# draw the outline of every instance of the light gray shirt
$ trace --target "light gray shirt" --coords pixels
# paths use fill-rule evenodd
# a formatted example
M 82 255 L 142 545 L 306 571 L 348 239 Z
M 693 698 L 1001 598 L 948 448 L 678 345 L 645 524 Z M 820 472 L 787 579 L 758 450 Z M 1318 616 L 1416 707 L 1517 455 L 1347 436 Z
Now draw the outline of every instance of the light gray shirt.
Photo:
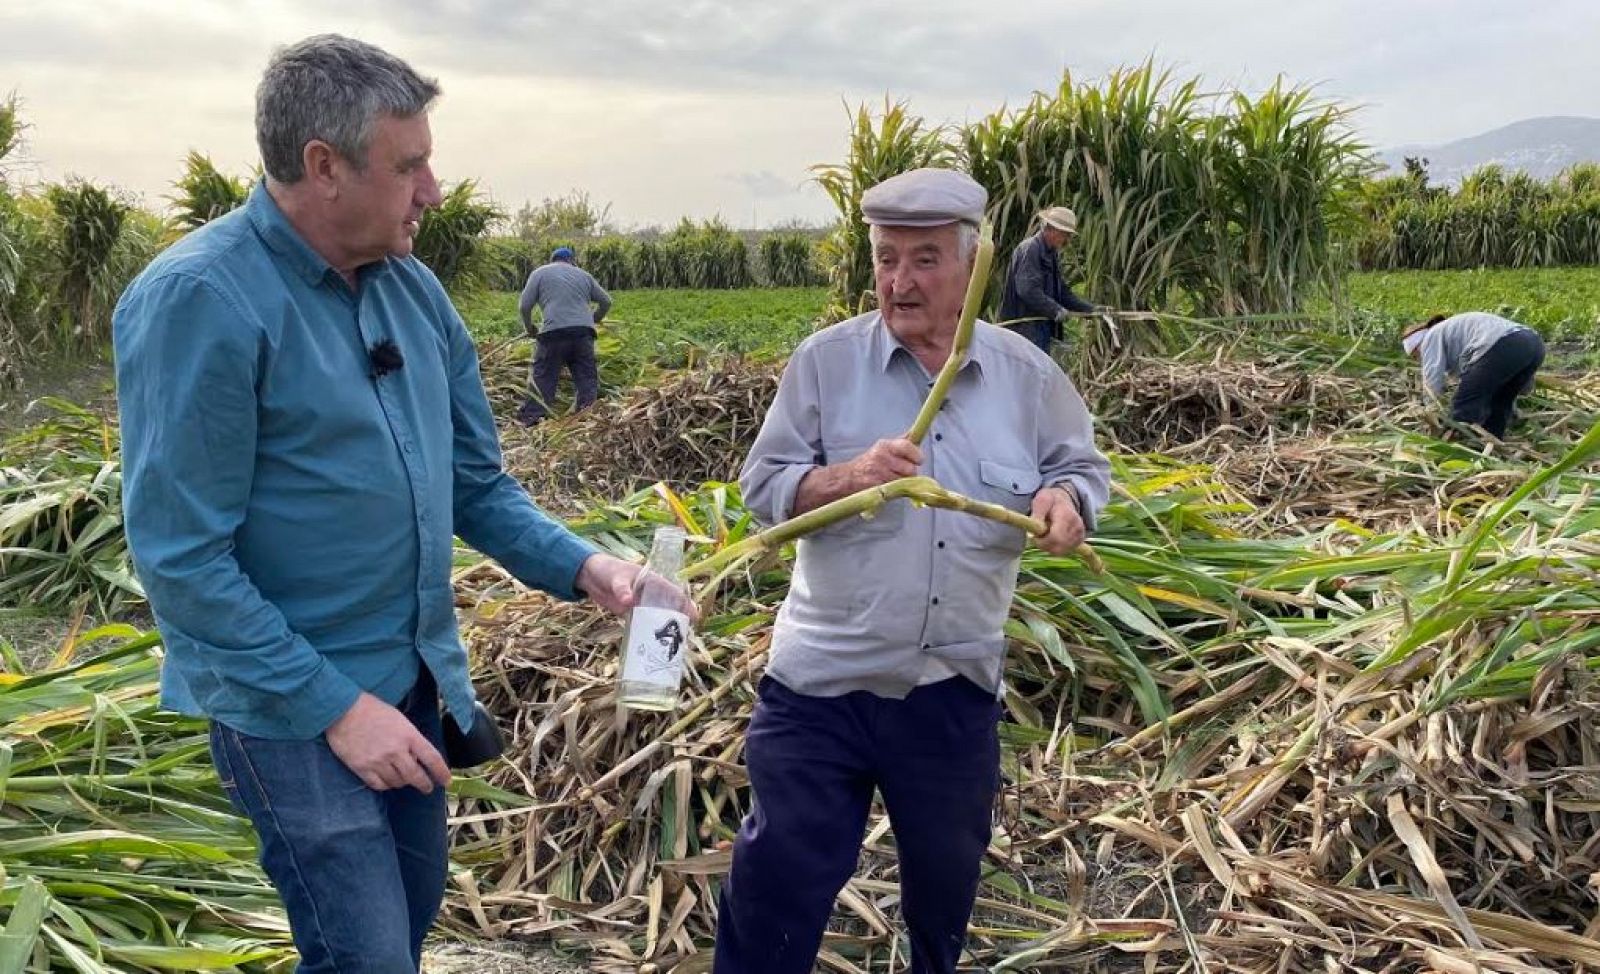
M 961 674 L 993 693 L 1000 686 L 1003 632 L 1026 539 L 1022 530 L 969 514 L 913 506 L 903 498 L 884 505 L 872 519 L 851 518 L 801 538 L 790 590 L 776 620 L 768 673 L 795 692 L 828 697 L 859 690 L 902 699 L 930 670 Z M 1085 523 L 1090 526 L 1108 499 L 1109 465 L 1093 443 L 1092 417 L 1068 378 L 1049 358 L 1021 336 L 979 321 L 967 357 L 923 444 L 923 473 L 953 491 L 1028 514 L 1034 494 L 1043 486 L 1066 485 L 1076 493 Z M 770 525 L 790 518 L 800 480 L 813 468 L 852 460 L 881 439 L 901 437 L 910 428 L 932 384 L 932 376 L 872 312 L 814 334 L 797 347 L 739 479 L 745 503 L 758 521 Z
M 1526 326 L 1491 313 L 1471 312 L 1449 317 L 1424 331 L 1419 353 L 1424 387 L 1435 397 L 1441 397 L 1444 391 L 1446 374 L 1459 377 L 1500 339 L 1518 330 L 1527 330 Z
M 519 314 L 528 334 L 534 333 L 530 312 L 536 303 L 542 309 L 543 323 L 540 334 L 568 328 L 593 328 L 608 312 L 611 306 L 611 297 L 589 273 L 566 261 L 554 261 L 533 270 L 521 295 Z M 591 311 L 591 301 L 596 307 Z

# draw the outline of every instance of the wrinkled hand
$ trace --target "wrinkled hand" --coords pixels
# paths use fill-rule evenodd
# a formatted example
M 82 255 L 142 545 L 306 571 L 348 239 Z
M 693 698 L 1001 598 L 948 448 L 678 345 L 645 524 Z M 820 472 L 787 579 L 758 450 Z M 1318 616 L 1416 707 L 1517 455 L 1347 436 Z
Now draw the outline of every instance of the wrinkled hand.
M 903 478 L 917 475 L 923 459 L 922 449 L 904 437 L 880 440 L 866 451 L 844 465 L 850 469 L 852 492 L 879 486 Z
M 1086 531 L 1084 523 L 1078 511 L 1075 494 L 1067 487 L 1048 487 L 1038 492 L 1033 498 L 1031 516 L 1045 523 L 1046 533 L 1033 538 L 1038 547 L 1051 554 L 1059 556 L 1068 554 L 1084 541 Z
M 325 736 L 335 755 L 370 788 L 379 792 L 410 786 L 425 794 L 431 793 L 435 784 L 444 788 L 451 781 L 451 773 L 442 755 L 401 712 L 373 695 L 363 692 L 349 709 L 327 729 Z
M 581 566 L 575 582 L 578 591 L 608 611 L 619 616 L 627 613 L 635 604 L 634 586 L 643 567 L 608 554 L 597 553 L 588 557 Z

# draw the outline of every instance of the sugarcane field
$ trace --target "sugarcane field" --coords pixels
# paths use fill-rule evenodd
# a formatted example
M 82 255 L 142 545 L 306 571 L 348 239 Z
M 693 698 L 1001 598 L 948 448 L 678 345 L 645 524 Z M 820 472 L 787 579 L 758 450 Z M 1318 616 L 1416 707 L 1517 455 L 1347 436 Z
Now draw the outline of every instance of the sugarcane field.
M 1450 74 L 1390 83 L 1384 65 L 1423 51 L 1334 59 L 1356 12 L 1259 11 L 1311 29 L 1277 49 L 1170 5 L 1158 27 L 1119 10 L 953 12 L 790 12 L 568 10 L 572 24 L 461 4 L 458 40 L 426 4 L 323 16 L 268 2 L 231 25 L 218 5 L 186 0 L 137 29 L 127 10 L 26 1 L 1 15 L 0 141 L 0 974 L 329 971 L 654 974 L 989 972 L 1600 974 L 1600 117 L 1580 64 L 1538 38 L 1600 30 L 1587 7 L 1478 30 L 1476 5 L 1393 17 L 1569 79 L 1554 136 L 1469 166 L 1447 140 L 1526 114 L 1510 92 L 1482 105 Z M 215 50 L 182 69 L 152 48 L 94 69 L 121 94 L 95 110 L 161 118 L 102 153 L 47 58 L 55 36 L 102 51 L 101 15 L 150 43 L 163 31 Z M 971 57 L 993 76 L 930 81 L 911 60 L 963 61 L 980 37 L 1019 46 Z M 1039 39 L 1033 21 L 1107 32 L 1097 54 Z M 951 17 L 889 53 L 846 39 Z M 807 126 L 816 101 L 826 128 L 777 163 L 783 129 Z M 618 34 L 604 58 L 585 52 L 576 24 Z M 562 104 L 541 115 L 510 94 L 544 87 Z

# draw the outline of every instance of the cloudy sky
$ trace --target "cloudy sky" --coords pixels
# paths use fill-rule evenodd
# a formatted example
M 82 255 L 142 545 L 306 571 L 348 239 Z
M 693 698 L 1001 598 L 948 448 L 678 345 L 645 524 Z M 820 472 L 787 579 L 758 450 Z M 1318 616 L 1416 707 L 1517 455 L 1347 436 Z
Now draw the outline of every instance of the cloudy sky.
M 25 104 L 27 177 L 52 180 L 70 174 L 118 184 L 158 206 L 191 148 L 208 153 L 221 167 L 242 172 L 256 161 L 252 125 L 253 87 L 272 48 L 312 33 L 336 31 L 378 43 L 440 79 L 446 94 L 433 113 L 437 171 L 447 181 L 472 176 L 507 207 L 579 190 L 612 207 L 613 219 L 634 226 L 718 215 L 737 225 L 828 220 L 832 208 L 808 180 L 808 167 L 845 156 L 846 106 L 894 97 L 932 121 L 967 121 L 1057 85 L 1064 68 L 1082 80 L 1148 57 L 1219 86 L 1259 88 L 1280 74 L 1362 107 L 1356 125 L 1372 145 L 1446 141 L 1535 115 L 1600 115 L 1593 56 L 1600 29 L 1597 0 L 1406 0 L 1211 0 L 990 0 L 983 2 L 876 0 L 341 0 L 0 0 L 0 96 L 13 89 Z

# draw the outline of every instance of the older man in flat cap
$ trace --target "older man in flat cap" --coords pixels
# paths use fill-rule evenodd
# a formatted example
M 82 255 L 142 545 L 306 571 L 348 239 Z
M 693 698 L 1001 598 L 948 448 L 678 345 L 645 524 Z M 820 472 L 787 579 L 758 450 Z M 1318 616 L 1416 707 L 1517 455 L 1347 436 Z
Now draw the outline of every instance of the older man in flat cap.
M 1021 334 L 1048 354 L 1052 343 L 1062 337 L 1064 320 L 1069 312 L 1092 312 L 1098 310 L 1095 305 L 1076 296 L 1066 284 L 1060 270 L 1059 253 L 1068 238 L 1077 235 L 1077 220 L 1073 210 L 1063 206 L 1053 206 L 1039 213 L 1040 230 L 1023 241 L 1014 251 L 1009 267 L 999 320 L 1008 328 Z
M 746 738 L 746 761 L 756 800 L 735 841 L 731 873 L 722 889 L 715 960 L 716 974 L 802 974 L 811 970 L 835 896 L 854 871 L 874 789 L 881 793 L 894 831 L 913 972 L 953 972 L 963 947 L 999 780 L 998 720 L 1006 619 L 1026 538 L 1020 530 L 981 518 L 896 500 L 870 520 L 852 519 L 802 538 L 791 588 L 776 620 L 770 661 Z M 1091 415 L 1066 376 L 1038 349 L 1006 330 L 979 321 L 957 377 L 921 448 L 904 438 L 952 346 L 987 194 L 974 180 L 951 170 L 921 169 L 891 178 L 864 193 L 861 210 L 870 228 L 879 309 L 816 333 L 797 347 L 740 478 L 746 504 L 761 522 L 775 524 L 855 492 L 911 475 L 929 475 L 951 490 L 1039 517 L 1049 530 L 1037 543 L 1055 554 L 1077 546 L 1107 499 L 1108 465 L 1093 443 Z

